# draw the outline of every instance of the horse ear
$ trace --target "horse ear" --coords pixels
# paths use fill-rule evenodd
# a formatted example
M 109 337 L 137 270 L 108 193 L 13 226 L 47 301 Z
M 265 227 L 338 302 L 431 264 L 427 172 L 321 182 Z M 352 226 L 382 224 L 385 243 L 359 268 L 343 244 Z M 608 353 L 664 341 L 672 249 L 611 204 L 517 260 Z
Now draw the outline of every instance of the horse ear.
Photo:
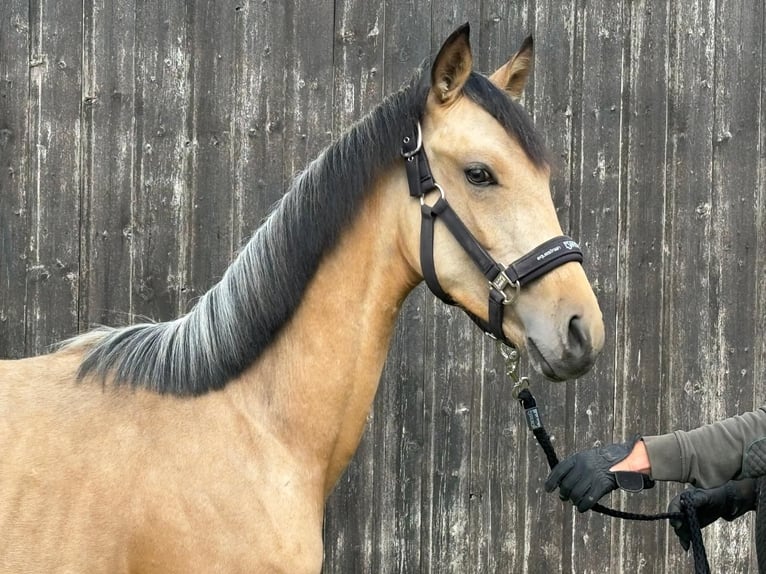
M 520 99 L 532 68 L 534 59 L 533 40 L 532 36 L 528 36 L 523 42 L 521 47 L 510 59 L 510 60 L 490 76 L 490 80 L 501 89 L 506 90 L 515 99 Z
M 470 25 L 466 23 L 454 31 L 443 44 L 432 66 L 432 90 L 440 103 L 447 104 L 453 102 L 460 93 L 471 72 L 472 66 L 472 57 L 469 39 Z

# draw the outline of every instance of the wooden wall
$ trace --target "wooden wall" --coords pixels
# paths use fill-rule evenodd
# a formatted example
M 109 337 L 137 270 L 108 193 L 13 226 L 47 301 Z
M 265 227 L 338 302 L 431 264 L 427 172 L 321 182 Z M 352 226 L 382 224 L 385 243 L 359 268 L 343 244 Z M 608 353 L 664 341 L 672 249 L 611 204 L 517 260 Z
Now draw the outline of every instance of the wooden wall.
M 220 277 L 232 255 L 284 191 L 286 181 L 336 135 L 401 84 L 457 25 L 470 20 L 477 67 L 490 72 L 506 60 L 528 33 L 536 36 L 536 71 L 524 99 L 556 160 L 553 191 L 563 227 L 581 241 L 607 324 L 607 346 L 595 369 L 579 381 L 556 385 L 533 380 L 560 454 L 627 437 L 690 428 L 764 403 L 766 280 L 766 69 L 763 0 L 490 0 L 436 1 L 292 0 L 270 1 L 2 0 L 0 7 L 0 357 L 20 357 L 45 352 L 48 345 L 97 323 L 125 324 L 145 316 L 163 321 L 183 312 Z M 457 312 L 444 306 L 421 287 L 407 300 L 362 446 L 327 505 L 325 572 L 677 573 L 692 570 L 665 524 L 623 523 L 594 514 L 580 515 L 541 488 L 547 468 L 512 399 L 495 346 Z M 756 572 L 750 519 L 708 528 L 705 535 L 714 572 Z M 661 511 L 680 486 L 670 484 L 638 496 L 614 496 L 613 503 L 630 510 Z

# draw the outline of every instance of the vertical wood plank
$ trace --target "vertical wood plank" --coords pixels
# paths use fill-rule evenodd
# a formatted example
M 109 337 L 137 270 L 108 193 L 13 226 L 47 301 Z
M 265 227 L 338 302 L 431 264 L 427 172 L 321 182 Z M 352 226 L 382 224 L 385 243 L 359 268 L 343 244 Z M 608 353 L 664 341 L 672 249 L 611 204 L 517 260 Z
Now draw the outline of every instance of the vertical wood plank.
M 761 47 L 761 65 L 759 97 L 758 103 L 759 109 L 759 124 L 758 129 L 760 136 L 758 147 L 759 154 L 757 198 L 754 208 L 756 224 L 756 259 L 755 263 L 756 279 L 756 304 L 754 318 L 761 318 L 766 316 L 766 217 L 764 208 L 766 204 L 766 41 L 763 41 Z M 756 408 L 766 403 L 766 377 L 761 376 L 766 370 L 766 337 L 761 329 L 758 336 L 758 340 L 754 341 L 755 359 L 753 375 L 754 383 L 753 396 L 754 394 L 753 406 Z M 760 32 L 766 35 L 766 10 L 763 10 Z M 751 528 L 751 549 L 756 545 L 755 528 Z
M 195 2 L 192 21 L 193 28 L 189 49 L 190 70 L 189 137 L 191 143 L 188 170 L 185 174 L 189 198 L 188 203 L 190 243 L 187 274 L 181 289 L 184 301 L 192 300 L 202 295 L 221 277 L 232 258 L 232 254 L 239 245 L 234 245 L 234 236 L 239 235 L 236 214 L 238 205 L 235 187 L 237 157 L 241 143 L 238 137 L 242 135 L 236 130 L 238 67 L 241 22 L 250 6 L 244 2 L 229 0 L 217 3 Z
M 466 570 L 470 554 L 469 539 L 469 525 L 471 453 L 470 433 L 472 396 L 471 379 L 478 366 L 472 358 L 474 341 L 470 326 L 454 310 L 431 306 L 432 314 L 427 333 L 433 345 L 426 375 L 427 384 L 431 387 L 431 447 L 432 451 L 430 478 L 433 483 L 432 502 L 432 519 L 433 536 L 431 541 L 433 556 L 432 571 L 462 572 Z M 431 305 L 444 305 L 438 300 Z M 452 361 L 443 359 L 452 356 Z
M 81 231 L 80 330 L 97 324 L 116 325 L 130 323 L 132 271 L 131 250 L 134 222 L 131 198 L 135 185 L 135 123 L 136 119 L 135 96 L 135 4 L 130 0 L 95 0 L 83 4 L 85 33 L 83 64 L 83 198 Z
M 291 178 L 305 167 L 333 138 L 333 66 L 334 4 L 332 0 L 322 0 L 318 3 L 305 0 L 291 0 L 287 5 L 287 20 L 292 24 L 289 28 L 290 43 L 287 47 L 286 116 L 285 146 L 287 159 L 287 178 Z
M 666 238 L 666 186 L 665 182 L 668 37 L 668 21 L 665 4 L 636 1 L 630 4 L 630 38 L 626 90 L 623 100 L 625 125 L 624 190 L 622 197 L 619 274 L 616 339 L 617 357 L 614 440 L 626 440 L 638 433 L 655 433 L 659 425 L 662 385 L 662 369 L 666 353 L 663 339 Z M 640 523 L 616 520 L 612 530 L 616 534 L 619 556 L 616 562 L 616 571 L 657 570 L 663 562 L 661 538 L 665 528 L 665 523 Z M 619 506 L 629 512 L 656 512 L 665 501 L 658 489 L 639 496 L 620 495 Z M 646 348 L 654 342 L 655 351 L 647 353 Z
M 664 337 L 667 342 L 662 407 L 662 423 L 657 432 L 669 432 L 677 428 L 690 429 L 703 422 L 704 394 L 711 391 L 705 389 L 715 377 L 712 364 L 715 343 L 711 319 L 712 312 L 710 274 L 713 218 L 712 206 L 712 127 L 715 110 L 713 90 L 715 35 L 715 1 L 671 4 L 671 19 L 668 115 L 668 192 L 669 250 L 665 308 L 666 317 Z M 680 571 L 691 568 L 691 561 L 681 552 L 672 530 L 666 529 L 665 572 Z M 672 485 L 659 485 L 667 501 L 683 487 Z
M 474 345 L 474 372 L 472 405 L 470 458 L 471 472 L 469 499 L 470 521 L 469 525 L 471 560 L 478 570 L 490 572 L 499 571 L 526 572 L 531 563 L 529 559 L 529 532 L 538 523 L 526 517 L 530 481 L 526 426 L 518 406 L 511 396 L 511 384 L 505 374 L 505 365 L 495 343 L 479 334 L 473 324 L 467 323 L 468 329 L 473 331 Z M 479 70 L 489 74 L 506 62 L 534 27 L 534 2 L 505 2 L 485 1 L 480 4 L 479 37 L 474 39 L 474 59 Z M 534 96 L 534 79 L 531 75 L 521 102 L 532 116 Z
M 618 219 L 621 215 L 622 185 L 621 147 L 622 137 L 623 51 L 625 39 L 624 18 L 624 2 L 589 2 L 578 5 L 576 35 L 577 40 L 576 65 L 580 67 L 575 78 L 575 91 L 581 98 L 576 109 L 574 120 L 573 163 L 580 168 L 573 178 L 573 231 L 579 235 L 589 237 L 587 271 L 594 280 L 594 286 L 606 323 L 606 343 L 601 356 L 592 371 L 569 388 L 569 431 L 566 438 L 567 452 L 579 451 L 601 443 L 613 441 L 615 365 L 616 359 L 615 334 L 619 285 L 617 269 L 620 255 Z M 563 570 L 581 573 L 616 571 L 616 554 L 609 555 L 607 567 L 606 549 L 612 546 L 612 522 L 598 514 L 574 515 L 570 534 L 569 563 Z M 604 549 L 600 560 L 595 563 L 587 559 L 592 548 Z
M 30 5 L 31 53 L 30 62 L 30 120 L 29 201 L 30 235 L 27 286 L 27 354 L 43 353 L 53 343 L 76 334 L 78 326 L 79 222 L 80 214 L 80 133 L 82 48 L 82 13 L 80 5 L 42 0 L 34 0 Z
M 753 376 L 763 377 L 763 373 L 755 373 L 753 345 L 762 329 L 753 319 L 752 311 L 756 301 L 755 255 L 758 233 L 753 206 L 758 198 L 758 147 L 760 142 L 758 109 L 753 98 L 761 86 L 760 76 L 752 71 L 760 69 L 764 38 L 762 25 L 764 4 L 756 0 L 723 0 L 716 4 L 715 114 L 713 128 L 713 191 L 711 208 L 715 215 L 711 269 L 714 309 L 711 317 L 717 342 L 713 386 L 706 389 L 707 409 L 705 414 L 715 420 L 753 409 Z M 753 562 L 748 535 L 752 525 L 744 520 L 728 525 L 716 525 L 709 555 L 712 563 L 726 563 L 728 572 L 747 572 Z
M 26 309 L 27 301 L 26 282 L 29 235 L 28 202 L 28 184 L 29 136 L 27 119 L 29 112 L 30 86 L 29 82 L 30 38 L 29 2 L 14 0 L 7 3 L 0 25 L 0 358 L 20 358 L 26 354 Z
M 237 16 L 236 23 L 240 39 L 237 47 L 237 96 L 233 130 L 237 132 L 235 147 L 230 151 L 236 162 L 236 177 L 234 181 L 237 227 L 232 246 L 233 250 L 245 242 L 286 189 L 285 156 L 288 152 L 284 145 L 285 115 L 285 97 L 287 73 L 288 18 L 285 5 L 279 2 L 257 3 L 247 2 Z
M 131 313 L 138 320 L 145 316 L 158 320 L 166 320 L 177 316 L 185 310 L 185 299 L 180 291 L 185 288 L 189 229 L 188 212 L 189 192 L 186 177 L 193 143 L 188 123 L 191 89 L 189 83 L 189 17 L 193 14 L 194 4 L 185 4 L 179 9 L 173 2 L 165 2 L 137 5 L 136 10 L 136 99 L 136 178 L 138 182 L 131 199 L 135 221 L 132 242 L 133 289 Z
M 480 31 L 480 35 L 473 41 L 475 64 L 479 70 L 488 75 L 507 62 L 512 55 L 528 35 L 535 33 L 535 21 L 538 3 L 530 0 L 510 3 L 496 0 L 482 0 L 478 9 L 480 13 L 476 28 Z M 528 97 L 534 90 L 534 78 L 531 75 L 525 93 Z

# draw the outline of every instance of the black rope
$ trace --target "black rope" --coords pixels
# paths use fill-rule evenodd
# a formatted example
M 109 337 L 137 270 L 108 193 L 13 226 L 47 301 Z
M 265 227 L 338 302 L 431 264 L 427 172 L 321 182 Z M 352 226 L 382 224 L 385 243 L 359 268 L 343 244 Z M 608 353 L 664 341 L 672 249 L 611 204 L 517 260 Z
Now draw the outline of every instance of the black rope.
M 755 525 L 756 533 L 756 539 L 757 559 L 759 574 L 766 574 L 766 476 L 762 476 L 757 479 L 757 496 Z
M 626 512 L 610 508 L 597 503 L 590 509 L 599 513 L 612 517 L 626 520 L 645 521 L 655 521 L 667 519 L 678 519 L 686 522 L 689 528 L 695 567 L 695 574 L 711 574 L 696 511 L 690 499 L 690 492 L 683 492 L 681 496 L 681 512 L 668 512 L 653 514 L 643 514 Z M 527 387 L 518 392 L 517 398 L 524 408 L 528 424 L 545 455 L 551 471 L 559 462 L 559 461 L 549 435 L 542 422 L 533 396 Z
M 687 522 L 689 528 L 695 565 L 695 572 L 699 574 L 706 574 L 710 572 L 710 569 L 702 537 L 701 528 L 699 524 L 696 510 L 691 500 L 691 496 L 689 492 L 684 492 L 681 496 L 680 503 L 684 520 Z

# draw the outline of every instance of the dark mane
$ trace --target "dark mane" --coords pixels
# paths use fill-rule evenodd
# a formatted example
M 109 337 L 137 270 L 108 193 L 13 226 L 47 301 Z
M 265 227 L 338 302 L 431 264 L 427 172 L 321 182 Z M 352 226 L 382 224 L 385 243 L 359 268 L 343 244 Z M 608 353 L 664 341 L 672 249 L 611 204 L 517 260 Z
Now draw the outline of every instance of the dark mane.
M 219 283 L 206 293 L 187 315 L 170 322 L 139 324 L 117 329 L 103 328 L 74 339 L 70 344 L 90 345 L 78 373 L 80 378 L 92 375 L 105 380 L 111 375 L 115 382 L 181 396 L 196 395 L 222 388 L 257 359 L 299 305 L 306 287 L 316 270 L 323 254 L 335 244 L 340 233 L 349 222 L 375 177 L 398 159 L 402 139 L 423 115 L 429 85 L 427 68 L 422 68 L 408 85 L 389 97 L 332 144 L 297 177 L 273 212 L 240 252 Z M 525 111 L 482 76 L 473 73 L 465 88 L 466 95 L 484 108 L 516 138 L 536 165 L 546 162 L 544 147 Z

